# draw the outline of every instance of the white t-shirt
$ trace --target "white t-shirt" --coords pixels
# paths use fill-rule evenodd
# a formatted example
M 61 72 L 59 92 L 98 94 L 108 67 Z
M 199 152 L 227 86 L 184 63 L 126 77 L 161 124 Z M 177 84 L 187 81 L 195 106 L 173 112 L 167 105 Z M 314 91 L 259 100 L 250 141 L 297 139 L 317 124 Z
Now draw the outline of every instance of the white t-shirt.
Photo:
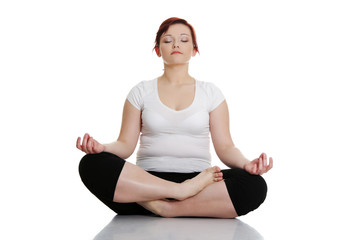
M 136 164 L 147 171 L 170 172 L 180 172 L 185 173 L 202 171 L 207 168 L 211 167 L 210 143 L 209 128 L 209 113 L 224 101 L 224 96 L 214 84 L 196 80 L 194 100 L 190 106 L 182 110 L 178 111 L 171 109 L 161 102 L 158 94 L 157 79 L 147 81 L 143 81 L 133 87 L 127 97 L 128 101 L 136 108 L 142 112 L 142 120 L 139 151 L 138 149 Z

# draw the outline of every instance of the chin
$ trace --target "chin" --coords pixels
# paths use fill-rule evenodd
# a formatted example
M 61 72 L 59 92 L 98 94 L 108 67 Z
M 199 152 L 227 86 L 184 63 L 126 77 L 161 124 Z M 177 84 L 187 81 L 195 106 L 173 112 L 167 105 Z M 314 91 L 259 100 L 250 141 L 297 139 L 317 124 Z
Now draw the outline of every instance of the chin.
M 182 65 L 187 64 L 191 61 L 189 60 L 186 60 L 182 61 L 165 61 L 163 62 L 167 65 Z

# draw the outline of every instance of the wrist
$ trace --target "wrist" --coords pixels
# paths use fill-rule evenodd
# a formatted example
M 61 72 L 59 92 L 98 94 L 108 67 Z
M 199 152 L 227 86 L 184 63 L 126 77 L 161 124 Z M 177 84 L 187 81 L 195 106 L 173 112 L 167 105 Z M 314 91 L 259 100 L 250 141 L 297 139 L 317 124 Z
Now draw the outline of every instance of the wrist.
M 245 168 L 251 161 L 245 158 L 243 161 L 242 169 L 246 169 Z
M 109 144 L 102 144 L 103 148 L 103 152 L 109 152 Z

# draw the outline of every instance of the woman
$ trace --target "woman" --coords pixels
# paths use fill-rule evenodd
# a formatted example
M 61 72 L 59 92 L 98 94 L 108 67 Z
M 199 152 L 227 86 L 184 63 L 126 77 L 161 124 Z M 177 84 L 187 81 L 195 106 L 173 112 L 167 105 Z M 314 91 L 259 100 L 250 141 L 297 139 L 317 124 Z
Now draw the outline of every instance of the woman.
M 131 90 L 124 105 L 122 124 L 118 140 L 109 144 L 101 144 L 87 134 L 77 140 L 77 148 L 87 153 L 80 162 L 79 170 L 82 180 L 89 190 L 104 203 L 118 214 L 156 214 L 164 217 L 193 216 L 232 218 L 245 214 L 259 207 L 266 197 L 267 185 L 260 175 L 270 170 L 273 164 L 272 157 L 268 161 L 265 152 L 253 161 L 248 161 L 234 145 L 229 130 L 229 116 L 227 104 L 220 90 L 213 84 L 196 80 L 188 74 L 189 61 L 198 51 L 194 29 L 187 21 L 177 18 L 169 18 L 162 23 L 157 33 L 154 50 L 164 63 L 164 74 L 153 80 L 141 82 Z M 209 148 L 209 132 L 218 158 L 231 169 L 221 170 L 216 166 L 211 168 Z M 136 165 L 124 161 L 134 152 L 140 135 L 140 144 Z

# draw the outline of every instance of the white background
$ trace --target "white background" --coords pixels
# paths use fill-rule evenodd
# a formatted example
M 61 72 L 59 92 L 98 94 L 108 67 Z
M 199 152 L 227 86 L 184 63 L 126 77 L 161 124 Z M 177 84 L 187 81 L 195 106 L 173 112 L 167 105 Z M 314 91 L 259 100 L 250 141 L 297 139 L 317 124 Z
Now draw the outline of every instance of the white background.
M 200 80 L 213 82 L 224 92 L 230 109 L 232 135 L 237 146 L 250 160 L 265 152 L 274 158 L 274 169 L 264 175 L 269 187 L 268 198 L 259 209 L 240 219 L 254 228 L 266 239 L 279 239 L 356 238 L 359 212 L 359 176 L 360 116 L 359 112 L 360 48 L 360 9 L 357 1 L 322 1 L 318 0 L 290 1 L 143 1 L 9 1 L 0 2 L 0 70 L 1 136 L 0 199 L 1 234 L 9 239 L 91 239 L 113 218 L 114 213 L 93 197 L 83 185 L 77 173 L 77 165 L 83 154 L 75 148 L 76 137 L 88 132 L 101 142 L 106 143 L 116 139 L 120 128 L 123 103 L 129 90 L 141 80 L 149 80 L 162 74 L 162 62 L 152 50 L 156 32 L 163 19 L 175 16 L 187 19 L 196 29 L 200 53 L 191 61 L 190 74 Z M 222 165 L 214 154 L 213 164 Z M 135 162 L 135 154 L 128 160 Z

